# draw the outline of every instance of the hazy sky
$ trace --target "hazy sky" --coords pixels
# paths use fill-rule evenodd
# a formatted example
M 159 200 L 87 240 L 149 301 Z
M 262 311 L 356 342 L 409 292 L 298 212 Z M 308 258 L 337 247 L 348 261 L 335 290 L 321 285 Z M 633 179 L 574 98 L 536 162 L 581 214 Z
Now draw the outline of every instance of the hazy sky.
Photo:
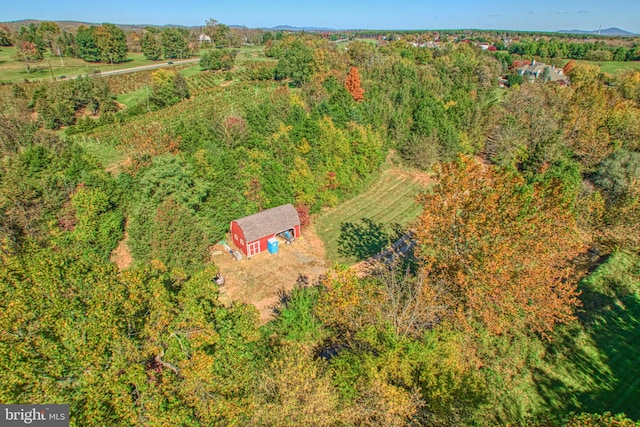
M 511 29 L 553 31 L 563 29 L 591 29 L 616 27 L 640 34 L 640 0 L 538 0 L 534 1 L 502 0 L 415 1 L 401 0 L 325 0 L 321 1 L 289 0 L 189 0 L 185 1 L 167 0 L 108 0 L 104 1 L 52 0 L 0 0 L 0 22 L 24 19 L 55 20 L 76 20 L 100 23 L 203 25 L 209 17 L 229 25 L 245 25 L 249 27 L 272 27 L 278 25 L 311 26 L 341 29 L 453 29 L 462 28 Z

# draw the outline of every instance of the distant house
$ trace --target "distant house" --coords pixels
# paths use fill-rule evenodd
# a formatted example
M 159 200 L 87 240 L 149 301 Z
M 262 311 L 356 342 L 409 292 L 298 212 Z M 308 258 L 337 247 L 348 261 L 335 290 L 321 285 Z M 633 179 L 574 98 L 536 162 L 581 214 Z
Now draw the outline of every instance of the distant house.
M 207 42 L 210 43 L 212 38 L 205 34 L 199 34 L 198 37 L 198 41 L 199 43 L 203 43 Z
M 568 79 L 564 74 L 562 68 L 556 68 L 552 65 L 548 65 L 532 60 L 530 64 L 524 64 L 518 67 L 517 70 L 520 75 L 531 80 L 542 79 L 546 72 L 547 81 L 557 82 L 561 84 L 568 84 Z
M 428 48 L 432 49 L 440 47 L 440 43 L 432 41 L 429 41 L 420 43 L 415 42 L 411 42 L 412 46 L 417 47 L 424 48 Z
M 300 219 L 297 211 L 291 203 L 259 212 L 255 214 L 232 221 L 230 226 L 231 238 L 235 246 L 239 248 L 248 258 L 268 249 L 268 240 L 274 237 L 280 233 L 289 232 L 295 238 L 300 237 Z
M 483 50 L 489 50 L 490 44 L 488 43 L 479 43 L 478 46 Z

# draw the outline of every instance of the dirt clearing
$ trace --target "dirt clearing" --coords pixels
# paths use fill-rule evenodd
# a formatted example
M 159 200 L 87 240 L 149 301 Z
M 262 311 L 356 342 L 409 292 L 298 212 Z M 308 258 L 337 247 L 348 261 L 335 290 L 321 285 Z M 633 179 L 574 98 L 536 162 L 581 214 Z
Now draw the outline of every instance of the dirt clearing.
M 123 239 L 119 243 L 117 247 L 112 251 L 111 256 L 111 261 L 115 263 L 120 271 L 128 268 L 133 264 L 133 259 L 129 249 L 127 245 L 128 238 L 128 234 L 125 228 Z
M 259 310 L 261 323 L 265 323 L 273 318 L 273 308 L 278 302 L 278 290 L 288 291 L 292 289 L 300 275 L 307 276 L 310 281 L 314 281 L 327 270 L 327 264 L 324 259 L 324 247 L 321 241 L 310 228 L 302 231 L 302 236 L 288 246 L 280 239 L 278 253 L 274 254 L 265 251 L 248 259 L 245 257 L 239 261 L 234 258 L 219 245 L 212 246 L 211 250 L 223 253 L 211 256 L 211 260 L 219 268 L 219 272 L 225 280 L 225 284 L 220 288 L 220 300 L 226 303 L 237 301 L 254 305 Z

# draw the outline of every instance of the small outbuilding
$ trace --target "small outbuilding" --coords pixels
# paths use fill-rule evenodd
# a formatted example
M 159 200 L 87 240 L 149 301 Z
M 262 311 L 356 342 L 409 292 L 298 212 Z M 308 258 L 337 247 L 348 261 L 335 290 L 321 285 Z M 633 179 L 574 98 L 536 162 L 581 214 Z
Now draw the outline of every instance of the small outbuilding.
M 288 204 L 258 212 L 258 213 L 232 221 L 230 226 L 231 238 L 234 243 L 248 258 L 268 249 L 269 245 L 268 241 L 279 234 L 288 232 L 292 235 L 294 239 L 300 237 L 300 219 L 297 211 L 293 205 Z

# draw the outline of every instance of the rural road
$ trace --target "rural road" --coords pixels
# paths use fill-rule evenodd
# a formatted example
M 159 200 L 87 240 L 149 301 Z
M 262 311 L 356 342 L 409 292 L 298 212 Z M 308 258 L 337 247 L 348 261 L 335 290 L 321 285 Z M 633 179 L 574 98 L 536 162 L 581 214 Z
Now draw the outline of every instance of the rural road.
M 193 63 L 196 63 L 200 61 L 200 57 L 195 59 L 181 60 L 173 61 L 171 65 L 167 62 L 149 65 L 123 69 L 110 71 L 104 71 L 99 74 L 101 76 L 106 76 L 122 74 L 130 73 L 140 71 L 159 68 L 168 67 Z

